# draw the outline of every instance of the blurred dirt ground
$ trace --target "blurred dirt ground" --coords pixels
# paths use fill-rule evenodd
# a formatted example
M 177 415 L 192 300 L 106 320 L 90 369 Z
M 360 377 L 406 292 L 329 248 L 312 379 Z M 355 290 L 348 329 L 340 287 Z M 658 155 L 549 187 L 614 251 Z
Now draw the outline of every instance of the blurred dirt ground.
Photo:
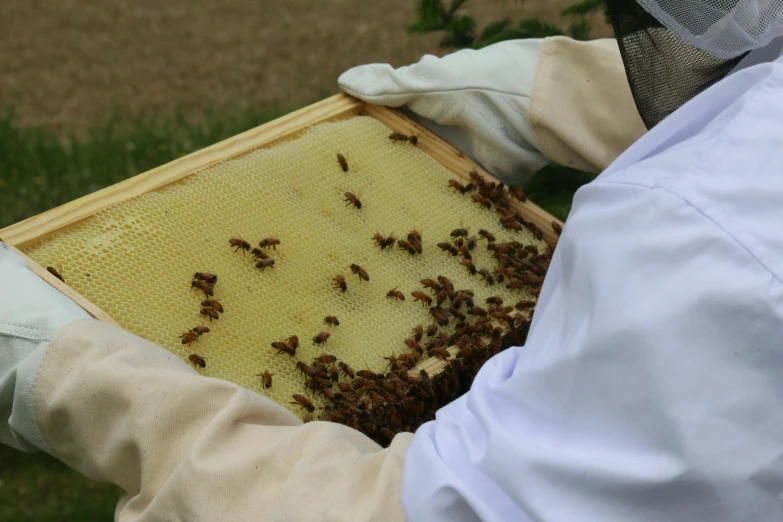
M 416 0 L 379 1 L 357 0 L 226 0 L 219 2 L 200 0 L 109 0 L 98 2 L 83 0 L 3 0 L 0 4 L 0 108 L 12 105 L 21 124 L 80 129 L 118 107 L 132 114 L 164 114 L 176 111 L 194 117 L 205 107 L 220 109 L 246 103 L 261 106 L 277 103 L 286 108 L 304 104 L 336 92 L 336 77 L 345 69 L 361 63 L 387 62 L 397 66 L 418 60 L 425 53 L 444 54 L 437 46 L 440 35 L 405 35 L 405 24 L 413 19 Z M 557 12 L 575 0 L 476 0 L 469 2 L 467 11 L 478 19 L 479 25 L 508 16 L 516 18 L 535 16 L 564 25 Z M 609 34 L 599 17 L 594 25 L 594 37 Z

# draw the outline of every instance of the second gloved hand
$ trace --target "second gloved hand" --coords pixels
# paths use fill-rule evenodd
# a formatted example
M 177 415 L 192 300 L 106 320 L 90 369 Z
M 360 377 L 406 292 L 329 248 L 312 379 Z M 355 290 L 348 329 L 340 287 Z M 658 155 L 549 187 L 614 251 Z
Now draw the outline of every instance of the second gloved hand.
M 480 50 L 462 50 L 441 58 L 426 54 L 418 63 L 396 69 L 387 64 L 372 64 L 355 67 L 342 74 L 338 80 L 339 86 L 349 94 L 370 103 L 394 107 L 406 106 L 415 113 L 438 124 L 450 127 L 433 129 L 503 181 L 518 184 L 526 180 L 532 173 L 546 165 L 547 161 L 541 153 L 529 120 L 530 96 L 537 67 L 542 40 L 530 39 L 501 42 Z

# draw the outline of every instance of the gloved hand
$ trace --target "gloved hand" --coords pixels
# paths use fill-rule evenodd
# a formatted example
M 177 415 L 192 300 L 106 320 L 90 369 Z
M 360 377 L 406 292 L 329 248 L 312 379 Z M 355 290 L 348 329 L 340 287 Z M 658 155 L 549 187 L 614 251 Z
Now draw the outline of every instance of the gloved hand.
M 448 141 L 504 182 L 519 185 L 548 162 L 541 153 L 529 119 L 530 98 L 543 39 L 504 41 L 480 50 L 462 50 L 441 58 L 426 54 L 417 64 L 394 69 L 389 64 L 368 64 L 349 69 L 339 77 L 338 84 L 345 92 L 369 103 L 395 107 L 405 105 L 420 118 L 414 118 Z
M 0 241 L 0 443 L 25 451 L 48 450 L 35 421 L 33 402 L 33 384 L 38 367 L 51 338 L 59 328 L 71 322 L 89 316 L 79 306 L 53 288 L 30 270 L 26 262 L 7 245 Z

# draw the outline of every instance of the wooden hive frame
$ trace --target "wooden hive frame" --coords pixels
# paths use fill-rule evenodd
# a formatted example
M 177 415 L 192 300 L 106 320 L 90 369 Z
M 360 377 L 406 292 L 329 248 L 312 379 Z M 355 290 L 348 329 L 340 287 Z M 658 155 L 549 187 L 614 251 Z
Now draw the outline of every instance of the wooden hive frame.
M 419 136 L 418 147 L 463 181 L 469 181 L 468 171 L 475 170 L 487 179 L 497 181 L 493 176 L 474 163 L 457 149 L 414 121 L 394 109 L 372 105 L 344 94 L 338 94 L 206 148 L 183 157 L 0 230 L 0 240 L 17 249 L 24 249 L 51 234 L 112 206 L 148 192 L 154 191 L 203 169 L 254 150 L 297 137 L 309 127 L 323 122 L 340 120 L 359 115 L 369 116 L 384 124 L 392 131 L 408 134 L 414 133 Z M 55 277 L 33 260 L 19 252 L 34 272 L 52 286 L 75 302 L 91 316 L 99 320 L 115 324 L 111 317 L 73 289 Z M 548 244 L 555 244 L 557 240 L 551 222 L 562 223 L 532 202 L 522 203 L 513 202 L 520 215 L 540 228 Z M 432 361 L 437 367 L 440 361 Z

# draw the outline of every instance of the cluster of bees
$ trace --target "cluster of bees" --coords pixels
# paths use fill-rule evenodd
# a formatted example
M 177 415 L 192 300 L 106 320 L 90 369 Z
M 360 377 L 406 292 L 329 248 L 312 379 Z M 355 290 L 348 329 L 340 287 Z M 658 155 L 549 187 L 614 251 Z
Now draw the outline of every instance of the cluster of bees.
M 480 306 L 474 301 L 474 293 L 467 289 L 456 289 L 451 281 L 443 275 L 433 279 L 422 279 L 422 290 L 413 291 L 411 295 L 428 308 L 432 322 L 427 325 L 417 325 L 403 342 L 405 351 L 387 356 L 388 371 L 379 374 L 368 370 L 355 370 L 332 355 L 321 355 L 309 366 L 302 362 L 295 364 L 306 378 L 305 389 L 316 395 L 320 395 L 326 403 L 318 420 L 340 423 L 361 431 L 383 446 L 388 445 L 396 433 L 415 430 L 423 423 L 433 419 L 437 410 L 466 392 L 484 362 L 507 347 L 524 343 L 530 323 L 530 312 L 536 301 L 522 300 L 507 306 L 499 295 L 490 297 Z M 433 377 L 423 370 L 416 372 L 415 367 L 424 357 L 436 358 L 446 361 L 445 369 Z M 313 420 L 314 405 L 304 395 L 296 394 L 293 403 L 306 409 L 305 422 Z
M 250 243 L 240 238 L 233 238 L 229 239 L 229 243 L 230 247 L 234 247 L 234 252 L 242 250 L 244 256 L 248 251 L 252 256 L 253 261 L 256 261 L 255 265 L 259 270 L 263 271 L 267 268 L 274 268 L 276 262 L 268 252 L 269 248 L 276 250 L 276 246 L 281 244 L 280 238 L 270 237 L 261 240 L 258 247 L 251 248 Z

